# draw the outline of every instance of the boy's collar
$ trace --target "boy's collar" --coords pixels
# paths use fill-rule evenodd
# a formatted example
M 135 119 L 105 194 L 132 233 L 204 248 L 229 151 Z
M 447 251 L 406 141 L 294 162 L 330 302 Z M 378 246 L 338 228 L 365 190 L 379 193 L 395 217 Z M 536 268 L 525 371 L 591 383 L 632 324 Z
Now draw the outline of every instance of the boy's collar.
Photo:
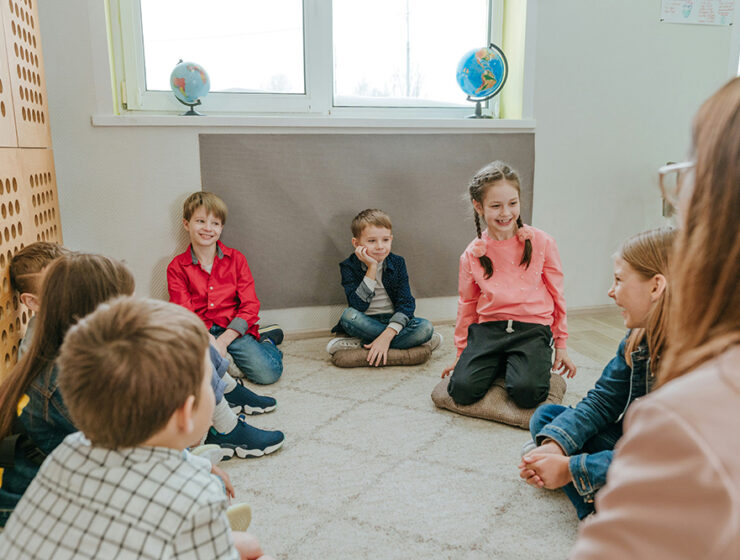
M 189 248 L 193 266 L 194 265 L 197 265 L 199 262 L 192 246 L 190 243 Z M 216 249 L 217 256 L 220 260 L 225 256 L 221 246 L 220 241 L 216 245 Z

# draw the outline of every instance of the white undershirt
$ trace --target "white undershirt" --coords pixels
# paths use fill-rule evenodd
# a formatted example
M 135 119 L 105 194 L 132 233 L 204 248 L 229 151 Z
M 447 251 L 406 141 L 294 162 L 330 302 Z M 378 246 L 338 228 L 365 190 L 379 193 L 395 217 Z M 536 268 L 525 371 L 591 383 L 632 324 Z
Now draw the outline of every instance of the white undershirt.
M 368 308 L 364 313 L 370 316 L 384 314 L 391 314 L 395 311 L 391 300 L 382 282 L 382 278 L 383 268 L 381 263 L 377 269 L 376 280 L 374 281 L 366 276 L 364 278 L 364 282 L 371 291 L 374 291 L 374 295 L 371 300 Z M 403 327 L 398 323 L 391 323 L 387 325 L 398 333 Z

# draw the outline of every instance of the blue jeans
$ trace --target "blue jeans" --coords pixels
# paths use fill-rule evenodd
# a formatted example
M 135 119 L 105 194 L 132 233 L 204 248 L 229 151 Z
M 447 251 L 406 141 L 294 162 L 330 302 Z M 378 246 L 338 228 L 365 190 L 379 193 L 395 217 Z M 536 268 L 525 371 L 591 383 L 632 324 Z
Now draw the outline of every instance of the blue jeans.
M 282 352 L 270 341 L 259 342 L 249 334 L 245 334 L 232 342 L 227 348 L 228 353 L 232 356 L 235 364 L 248 380 L 254 383 L 265 385 L 275 383 L 280 377 L 283 371 Z M 214 324 L 208 331 L 216 338 L 227 329 Z
M 361 339 L 363 343 L 368 344 L 375 340 L 387 327 L 393 314 L 367 315 L 349 306 L 344 311 L 340 319 L 341 326 L 346 333 L 353 337 Z M 407 324 L 391 341 L 390 348 L 401 349 L 406 349 L 418 346 L 429 340 L 434 332 L 433 325 L 426 319 L 414 317 Z
M 598 489 L 605 484 L 607 472 L 612 459 L 614 446 L 622 434 L 621 425 L 611 424 L 606 429 L 587 440 L 579 453 L 570 455 L 570 470 L 573 478 L 579 481 L 578 487 L 583 491 L 581 493 L 572 482 L 563 487 L 566 494 L 575 507 L 579 520 L 584 518 L 595 510 L 593 497 Z M 537 440 L 537 435 L 558 416 L 569 408 L 561 405 L 549 404 L 538 407 L 530 421 L 530 429 L 533 439 Z

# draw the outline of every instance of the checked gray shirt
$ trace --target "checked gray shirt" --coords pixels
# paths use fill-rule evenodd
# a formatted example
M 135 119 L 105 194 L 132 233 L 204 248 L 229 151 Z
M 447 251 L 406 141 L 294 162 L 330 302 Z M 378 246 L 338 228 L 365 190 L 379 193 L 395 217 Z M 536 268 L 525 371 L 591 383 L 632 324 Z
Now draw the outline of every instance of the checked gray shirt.
M 13 513 L 0 537 L 0 558 L 20 560 L 36 558 L 55 559 L 77 558 L 210 560 L 217 559 L 238 559 L 226 515 L 227 500 L 221 483 L 210 471 L 210 463 L 205 459 L 163 447 L 142 447 L 114 450 L 93 447 L 81 432 L 68 436 L 45 461 Z

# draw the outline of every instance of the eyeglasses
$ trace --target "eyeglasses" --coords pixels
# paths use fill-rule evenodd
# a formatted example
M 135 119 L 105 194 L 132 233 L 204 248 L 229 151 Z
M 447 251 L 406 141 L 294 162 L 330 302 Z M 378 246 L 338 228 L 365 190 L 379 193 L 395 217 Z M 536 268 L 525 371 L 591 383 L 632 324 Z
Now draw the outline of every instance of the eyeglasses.
M 681 190 L 686 184 L 690 184 L 693 180 L 694 162 L 681 162 L 679 163 L 671 163 L 661 167 L 658 171 L 660 188 L 664 200 L 674 208 L 677 208 Z

